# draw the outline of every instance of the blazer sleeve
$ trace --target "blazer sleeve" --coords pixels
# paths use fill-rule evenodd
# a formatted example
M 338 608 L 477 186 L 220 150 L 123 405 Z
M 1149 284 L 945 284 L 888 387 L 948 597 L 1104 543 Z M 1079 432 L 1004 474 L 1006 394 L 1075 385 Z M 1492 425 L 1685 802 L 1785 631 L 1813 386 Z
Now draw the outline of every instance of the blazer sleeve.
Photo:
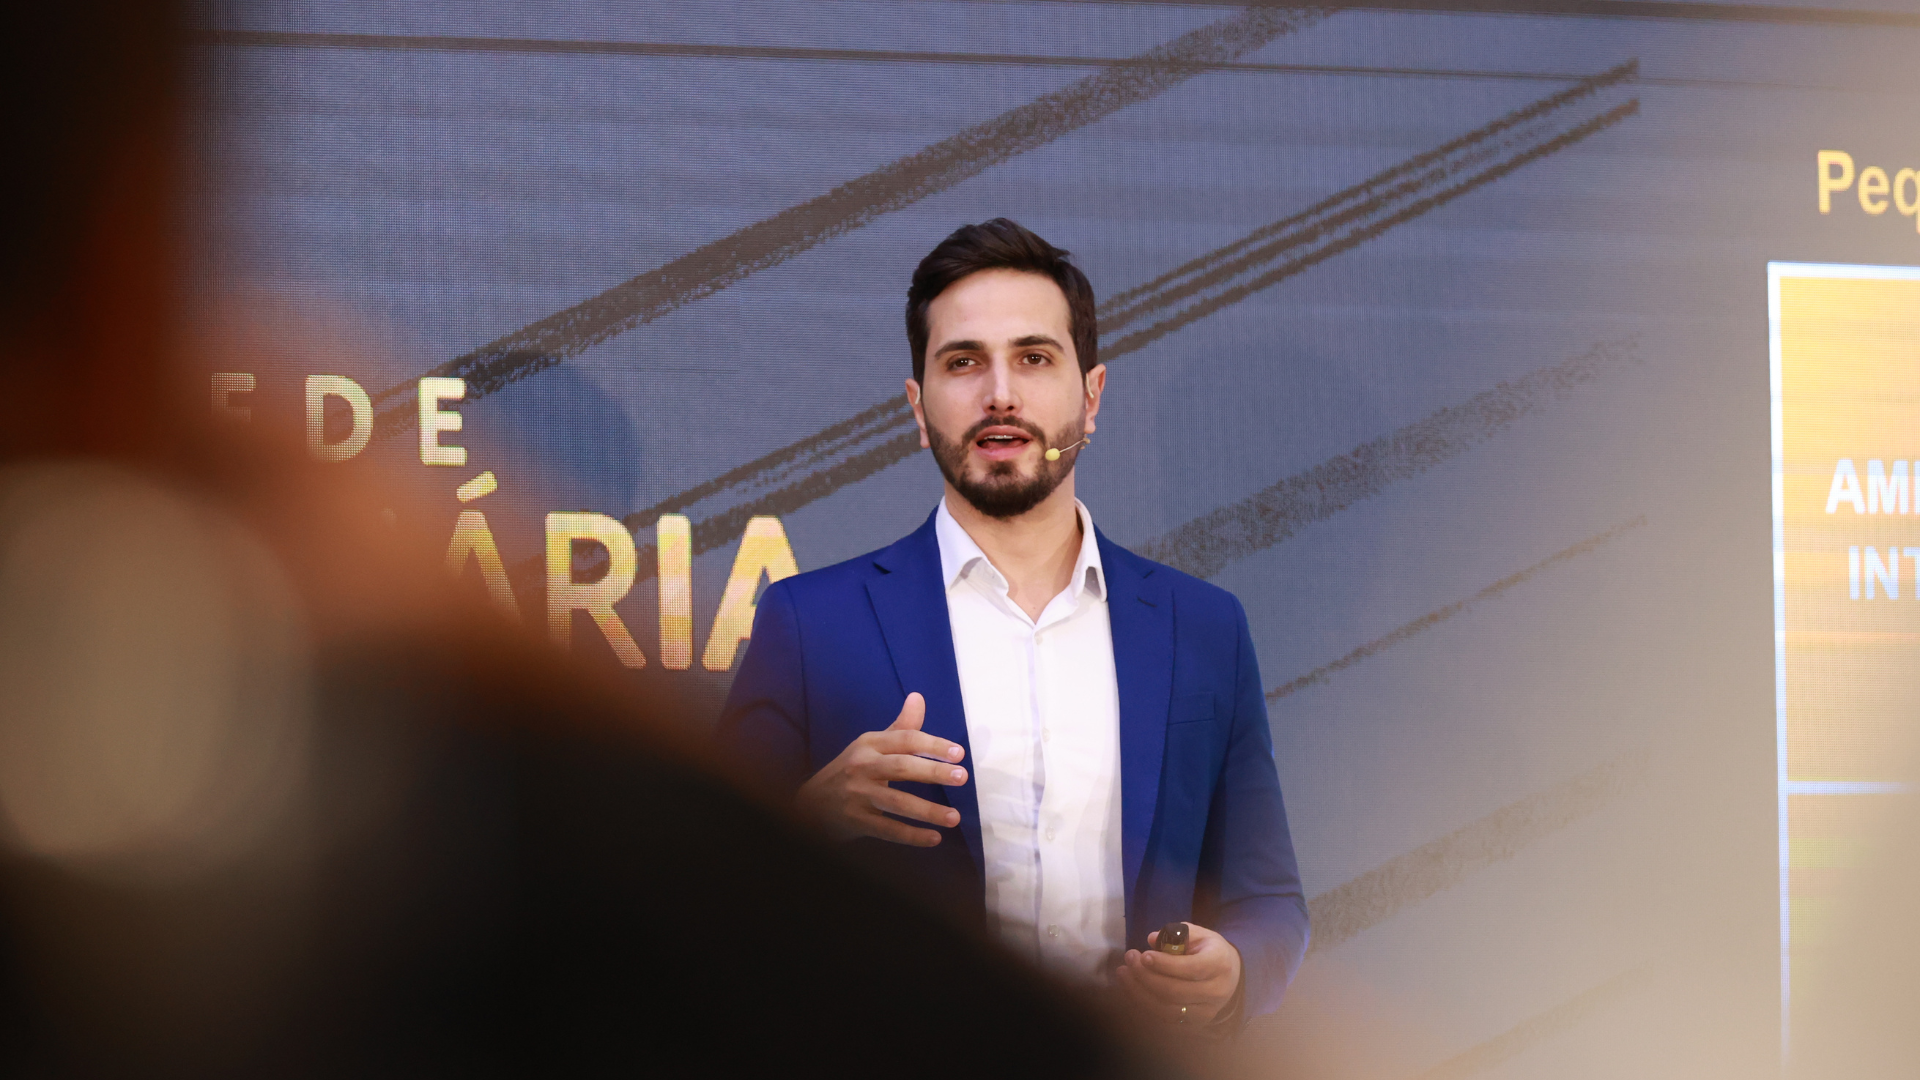
M 763 593 L 755 614 L 752 633 L 714 734 L 722 753 L 754 780 L 781 797 L 790 797 L 811 774 L 804 673 L 799 621 L 790 589 L 783 583 L 772 583 Z
M 1203 845 L 1198 911 L 1212 915 L 1211 925 L 1239 949 L 1243 963 L 1243 1017 L 1250 1018 L 1276 1009 L 1306 953 L 1309 935 L 1308 909 L 1288 827 L 1275 763 L 1262 683 L 1244 609 L 1234 600 L 1238 639 L 1233 711 L 1222 775 L 1211 804 L 1206 838 Z

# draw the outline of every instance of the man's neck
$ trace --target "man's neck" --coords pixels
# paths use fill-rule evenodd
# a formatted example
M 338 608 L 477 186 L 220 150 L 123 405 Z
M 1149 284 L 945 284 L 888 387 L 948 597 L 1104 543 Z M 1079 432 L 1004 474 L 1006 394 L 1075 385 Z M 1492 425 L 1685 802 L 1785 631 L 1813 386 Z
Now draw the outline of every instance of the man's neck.
M 1069 585 L 1082 541 L 1080 521 L 1073 492 L 1073 478 L 1070 474 L 1054 492 L 1028 512 L 1007 520 L 983 515 L 950 485 L 946 486 L 944 499 L 949 512 L 1009 583 L 1009 597 L 1036 622 L 1050 601 Z

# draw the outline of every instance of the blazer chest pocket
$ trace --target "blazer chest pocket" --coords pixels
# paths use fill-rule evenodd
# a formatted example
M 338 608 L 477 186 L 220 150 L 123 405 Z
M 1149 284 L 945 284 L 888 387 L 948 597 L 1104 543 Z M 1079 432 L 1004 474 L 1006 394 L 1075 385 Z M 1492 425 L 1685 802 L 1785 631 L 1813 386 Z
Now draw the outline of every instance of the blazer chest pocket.
M 1206 824 L 1209 808 L 1224 759 L 1226 737 L 1216 720 L 1213 693 L 1175 695 L 1169 711 L 1161 796 L 1164 805 L 1173 814 L 1166 820 L 1182 822 L 1184 830 L 1191 830 L 1190 842 L 1197 844 Z
M 1172 700 L 1169 718 L 1169 726 L 1209 723 L 1214 719 L 1214 695 L 1208 692 L 1175 696 Z

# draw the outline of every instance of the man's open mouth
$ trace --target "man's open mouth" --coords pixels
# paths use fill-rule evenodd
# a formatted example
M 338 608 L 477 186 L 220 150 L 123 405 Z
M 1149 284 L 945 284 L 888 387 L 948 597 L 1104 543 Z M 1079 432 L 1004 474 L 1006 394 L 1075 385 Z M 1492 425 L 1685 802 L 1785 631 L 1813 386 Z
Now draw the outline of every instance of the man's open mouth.
M 990 458 L 1007 458 L 1016 456 L 1025 450 L 1034 439 L 1029 433 L 1012 427 L 996 426 L 984 431 L 974 439 L 974 446 Z

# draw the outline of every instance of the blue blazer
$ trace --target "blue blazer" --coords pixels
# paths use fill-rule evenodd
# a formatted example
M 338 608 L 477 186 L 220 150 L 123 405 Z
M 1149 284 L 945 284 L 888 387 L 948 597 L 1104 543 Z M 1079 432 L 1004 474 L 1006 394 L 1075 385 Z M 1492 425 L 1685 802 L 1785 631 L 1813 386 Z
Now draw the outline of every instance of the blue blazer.
M 1118 692 L 1122 780 L 1122 847 L 1128 946 L 1145 949 L 1147 934 L 1169 921 L 1190 920 L 1221 932 L 1241 952 L 1245 974 L 1245 1016 L 1275 1009 L 1305 952 L 1309 930 L 1306 904 L 1283 807 L 1258 667 L 1244 612 L 1231 593 L 1117 547 L 1095 530 L 1107 588 Z M 772 584 L 759 602 L 750 642 L 717 729 L 725 750 L 787 796 L 861 734 L 890 726 L 909 691 L 925 696 L 925 731 L 970 748 L 933 518 L 885 550 Z M 871 860 L 979 919 L 985 912 L 981 826 L 972 769 L 960 787 L 901 783 L 896 787 L 960 811 L 960 823 L 938 847 L 918 848 L 870 839 L 856 842 Z

